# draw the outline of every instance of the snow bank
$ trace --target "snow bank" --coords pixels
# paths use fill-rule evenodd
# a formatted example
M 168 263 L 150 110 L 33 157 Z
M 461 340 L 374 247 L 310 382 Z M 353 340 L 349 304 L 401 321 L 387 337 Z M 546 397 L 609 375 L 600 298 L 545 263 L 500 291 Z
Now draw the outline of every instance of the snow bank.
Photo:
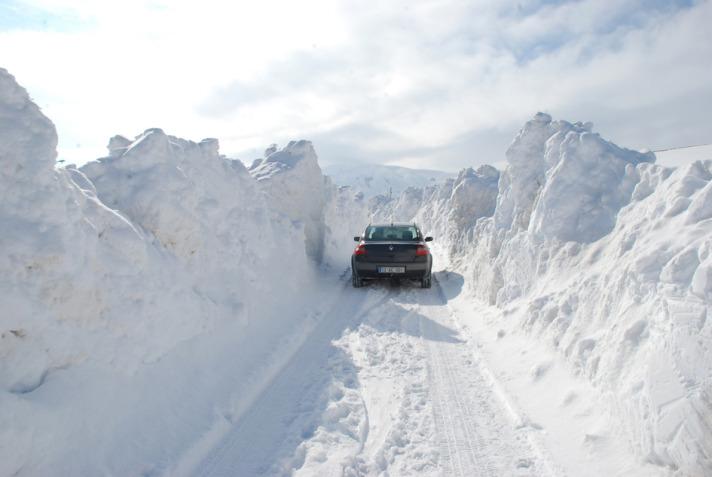
M 304 242 L 302 227 L 275 209 L 269 197 L 261 191 L 241 162 L 219 156 L 217 139 L 207 139 L 197 143 L 169 136 L 159 129 L 149 129 L 121 149 L 112 149 L 112 156 L 84 165 L 81 170 L 95 186 L 100 200 L 120 212 L 157 240 L 159 247 L 171 254 L 190 275 L 194 283 L 193 292 L 213 303 L 220 304 L 221 310 L 213 312 L 223 317 L 239 315 L 244 305 L 242 297 L 248 295 L 257 300 L 256 292 L 265 297 L 271 293 L 271 279 L 266 281 L 265 270 L 279 270 L 286 276 L 302 273 L 307 263 L 303 253 L 293 253 Z M 295 284 L 287 284 L 284 279 L 274 282 L 294 290 Z
M 52 124 L 29 99 L 26 92 L 3 69 L 0 73 L 1 107 L 3 122 L 1 143 L 2 153 L 2 202 L 0 206 L 1 235 L 0 294 L 3 298 L 2 330 L 3 352 L 0 375 L 0 388 L 15 393 L 29 392 L 41 385 L 50 373 L 90 357 L 130 369 L 143 360 L 154 359 L 166 349 L 148 333 L 132 333 L 118 328 L 112 320 L 119 317 L 129 330 L 136 331 L 146 325 L 141 321 L 147 316 L 166 317 L 182 308 L 188 315 L 201 313 L 201 304 L 188 298 L 192 292 L 189 284 L 174 278 L 174 264 L 161 259 L 160 251 L 153 247 L 145 234 L 117 212 L 108 208 L 97 199 L 93 185 L 75 168 L 54 170 L 56 132 Z M 196 325 L 180 318 L 171 320 L 174 341 L 194 333 Z M 151 300 L 151 294 L 159 292 L 166 300 Z M 145 270 L 155 270 L 142 281 L 138 280 Z M 74 335 L 82 328 L 86 334 Z
M 324 177 L 317 161 L 317 155 L 310 141 L 301 140 L 291 142 L 281 149 L 273 145 L 265 151 L 265 158 L 255 160 L 248 170 L 256 180 L 259 187 L 270 197 L 271 205 L 288 217 L 304 225 L 305 245 L 307 255 L 319 263 L 340 270 L 344 269 L 350 265 L 349 259 L 353 246 L 353 236 L 360 235 L 368 221 L 368 213 L 363 193 L 348 186 L 335 186 L 329 177 Z
M 325 224 L 324 247 L 324 262 L 338 270 L 344 270 L 350 267 L 350 258 L 355 245 L 353 237 L 362 235 L 369 221 L 368 204 L 362 192 L 356 191 L 350 186 L 341 186 L 337 187 L 332 184 L 330 178 L 326 177 L 327 186 L 326 191 L 324 218 Z
M 629 201 L 633 188 L 638 181 L 635 164 L 654 161 L 654 155 L 622 149 L 591 132 L 592 125 L 562 121 L 552 121 L 549 115 L 538 113 L 520 132 L 506 153 L 508 167 L 503 174 L 501 195 L 498 200 L 495 222 L 500 229 L 528 229 L 532 223 L 531 232 L 546 238 L 554 238 L 564 241 L 593 242 L 610 231 L 613 227 L 618 210 Z
M 108 156 L 81 167 L 55 168 L 57 132 L 5 69 L 0 73 L 0 363 L 0 474 L 91 474 L 106 471 L 130 475 L 163 473 L 195 444 L 196 435 L 215 436 L 234 422 L 319 320 L 317 305 L 336 295 L 333 279 L 313 287 L 315 264 L 344 269 L 355 236 L 369 220 L 417 220 L 436 239 L 433 250 L 446 256 L 449 267 L 463 274 L 471 296 L 504 310 L 509 328 L 546 344 L 599 390 L 619 427 L 607 431 L 625 433 L 643 460 L 690 475 L 712 474 L 712 323 L 708 319 L 712 297 L 712 161 L 698 162 L 674 170 L 654 165 L 654 156 L 620 148 L 594 134 L 590 124 L 573 124 L 540 114 L 526 124 L 507 152 L 508 169 L 500 172 L 489 166 L 466 170 L 441 185 L 406 189 L 399 196 L 367 198 L 352 187 L 338 187 L 322 175 L 312 144 L 303 140 L 272 148 L 249 168 L 220 155 L 214 138 L 192 143 L 152 128 L 135 138 L 111 137 Z
M 428 189 L 411 190 L 394 199 L 371 203 L 379 214 L 401 214 L 400 220 L 418 219 L 442 243 L 451 267 L 465 275 L 467 290 L 479 299 L 504 309 L 508 324 L 557 350 L 573 371 L 586 377 L 599 389 L 620 428 L 608 430 L 626 434 L 642 460 L 692 475 L 712 473 L 712 325 L 709 320 L 712 276 L 712 161 L 699 162 L 674 170 L 654 165 L 654 156 L 620 148 L 592 132 L 590 124 L 555 121 L 541 112 L 526 124 L 507 151 L 508 168 L 499 177 L 498 188 L 492 185 L 495 175 L 492 171 L 471 182 L 471 191 L 458 197 L 455 182 Z M 492 211 L 491 202 L 495 196 L 497 205 Z
M 56 129 L 5 70 L 0 72 L 0 304 L 0 475 L 37 474 L 91 475 L 106 469 L 128 476 L 149 473 L 182 455 L 213 422 L 237 414 L 305 334 L 317 316 L 309 299 L 319 295 L 312 287 L 313 263 L 304 250 L 314 250 L 309 219 L 324 216 L 306 193 L 301 196 L 307 202 L 286 207 L 286 198 L 255 180 L 241 163 L 219 156 L 217 140 L 209 139 L 196 143 L 169 136 L 159 129 L 150 129 L 132 140 L 117 135 L 109 141 L 109 156 L 81 167 L 55 168 Z M 282 176 L 279 184 L 289 191 L 324 181 L 314 158 L 302 175 Z M 308 153 L 306 146 L 298 143 L 287 148 L 294 153 Z
M 304 228 L 306 252 L 311 257 L 319 262 L 322 260 L 324 244 L 324 217 L 325 185 L 313 146 L 308 140 L 290 141 L 284 149 L 277 149 L 275 145 L 265 151 L 265 158 L 254 162 L 250 169 L 250 173 L 270 198 L 274 207 L 285 215 L 301 222 Z
M 432 247 L 443 249 L 457 248 L 466 241 L 462 239 L 471 233 L 478 219 L 493 216 L 498 195 L 498 183 L 501 173 L 492 166 L 484 165 L 475 170 L 471 168 L 462 169 L 455 179 L 447 179 L 444 183 L 423 189 L 409 188 L 393 199 L 383 196 L 377 196 L 369 202 L 371 214 L 375 221 L 416 221 L 427 235 L 433 235 L 439 237 Z

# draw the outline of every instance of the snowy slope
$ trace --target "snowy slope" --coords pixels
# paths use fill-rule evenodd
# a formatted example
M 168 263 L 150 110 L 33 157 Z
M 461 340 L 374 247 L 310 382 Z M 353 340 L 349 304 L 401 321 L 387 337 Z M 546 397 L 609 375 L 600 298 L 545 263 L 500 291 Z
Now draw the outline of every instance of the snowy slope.
M 678 167 L 688 165 L 696 161 L 712 160 L 712 144 L 703 145 L 680 148 L 676 148 L 655 152 L 657 159 L 656 163 L 668 167 Z
M 347 164 L 333 163 L 324 167 L 324 173 L 331 178 L 336 185 L 343 186 L 349 186 L 358 191 L 363 192 L 366 197 L 371 197 L 377 195 L 399 194 L 408 187 L 415 187 L 419 188 L 434 185 L 454 175 L 447 172 L 423 169 L 414 169 L 397 166 L 366 163 L 351 163 Z
M 157 129 L 148 130 L 133 140 L 117 137 L 110 140 L 110 156 L 81 167 L 54 168 L 56 133 L 54 127 L 8 73 L 0 69 L 0 231 L 0 303 L 0 475 L 37 474 L 90 475 L 104 468 L 121 475 L 137 475 L 177 460 L 205 430 L 239 412 L 309 332 L 332 297 L 320 291 L 334 289 L 334 283 L 319 283 L 307 251 L 312 247 L 305 216 L 290 217 L 275 189 L 272 196 L 239 162 L 220 157 L 216 140 L 205 140 L 197 143 L 170 136 Z M 293 175 L 286 167 L 271 178 L 290 191 L 309 183 L 325 182 L 307 149 L 290 154 L 290 165 L 312 164 L 304 174 Z M 307 194 L 303 205 L 291 204 L 297 210 L 310 210 Z
M 437 184 L 390 171 L 402 191 L 390 197 L 344 185 L 322 174 L 313 146 L 305 140 L 270 149 L 249 168 L 220 155 L 217 140 L 192 142 L 150 128 L 135 138 L 112 137 L 108 157 L 77 167 L 55 167 L 57 132 L 8 72 L 0 70 L 0 423 L 0 475 L 442 475 L 678 475 L 705 475 L 712 472 L 712 326 L 708 318 L 712 296 L 712 162 L 695 162 L 675 170 L 655 165 L 655 156 L 622 149 L 593 133 L 591 124 L 556 121 L 540 113 L 525 125 L 508 150 L 505 170 L 482 165 Z M 416 220 L 436 239 L 432 246 L 437 270 L 432 291 L 379 285 L 352 291 L 345 273 L 354 236 L 372 219 Z
M 470 294 L 504 311 L 507 320 L 490 324 L 542 341 L 559 354 L 573 371 L 587 378 L 606 398 L 608 410 L 614 417 L 609 426 L 591 435 L 623 433 L 633 443 L 639 456 L 646 461 L 679 470 L 685 475 L 702 475 L 712 471 L 712 393 L 712 326 L 709 321 L 712 230 L 712 161 L 698 162 L 674 170 L 652 164 L 654 156 L 621 149 L 592 133 L 590 125 L 565 123 L 540 114 L 524 126 L 507 153 L 508 167 L 501 175 L 495 213 L 483 214 L 473 227 L 443 220 L 443 211 L 453 210 L 458 202 L 452 186 L 406 192 L 385 207 L 405 210 L 402 219 L 418 218 L 427 230 L 441 231 L 452 268 L 463 274 Z

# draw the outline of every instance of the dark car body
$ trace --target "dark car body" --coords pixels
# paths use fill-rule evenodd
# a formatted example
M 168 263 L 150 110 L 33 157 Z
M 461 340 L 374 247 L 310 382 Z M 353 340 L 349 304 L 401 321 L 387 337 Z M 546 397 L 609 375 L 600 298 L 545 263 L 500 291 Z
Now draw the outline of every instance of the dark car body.
M 424 237 L 416 224 L 395 223 L 397 224 L 379 224 L 369 225 L 362 236 L 354 237 L 358 244 L 352 255 L 351 261 L 353 287 L 360 287 L 365 280 L 389 278 L 401 278 L 419 280 L 423 288 L 429 288 L 431 284 L 432 256 L 426 242 L 432 241 L 432 237 Z

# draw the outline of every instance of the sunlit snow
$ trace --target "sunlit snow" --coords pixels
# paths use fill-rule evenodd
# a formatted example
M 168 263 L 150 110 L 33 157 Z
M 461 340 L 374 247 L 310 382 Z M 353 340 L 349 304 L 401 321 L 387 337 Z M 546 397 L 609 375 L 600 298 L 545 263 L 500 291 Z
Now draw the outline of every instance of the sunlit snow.
M 9 73 L 0 72 L 0 475 L 634 475 L 706 475 L 712 472 L 712 324 L 708 318 L 712 301 L 712 161 L 691 161 L 675 169 L 655 164 L 656 155 L 621 148 L 596 134 L 591 123 L 571 123 L 539 113 L 525 124 L 507 151 L 505 169 L 484 166 L 408 187 L 402 176 L 394 189 L 364 191 L 360 176 L 350 185 L 322 173 L 314 144 L 301 139 L 269 150 L 250 166 L 220 154 L 217 140 L 188 141 L 152 128 L 132 138 L 112 137 L 107 156 L 79 167 L 55 165 L 57 137 L 54 127 Z M 371 220 L 417 221 L 433 241 L 435 286 L 424 291 L 408 283 L 379 283 L 352 290 L 347 270 L 354 239 Z

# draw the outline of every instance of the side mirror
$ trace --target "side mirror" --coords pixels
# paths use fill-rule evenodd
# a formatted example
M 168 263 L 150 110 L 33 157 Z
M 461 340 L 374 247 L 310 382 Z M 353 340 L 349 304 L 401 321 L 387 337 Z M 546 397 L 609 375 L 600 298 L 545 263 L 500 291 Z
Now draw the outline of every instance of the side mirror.
M 354 236 L 353 238 L 355 242 L 359 242 L 361 239 L 361 237 L 359 236 Z
M 433 241 L 433 237 L 429 236 L 426 236 L 424 240 L 425 242 L 429 242 Z

